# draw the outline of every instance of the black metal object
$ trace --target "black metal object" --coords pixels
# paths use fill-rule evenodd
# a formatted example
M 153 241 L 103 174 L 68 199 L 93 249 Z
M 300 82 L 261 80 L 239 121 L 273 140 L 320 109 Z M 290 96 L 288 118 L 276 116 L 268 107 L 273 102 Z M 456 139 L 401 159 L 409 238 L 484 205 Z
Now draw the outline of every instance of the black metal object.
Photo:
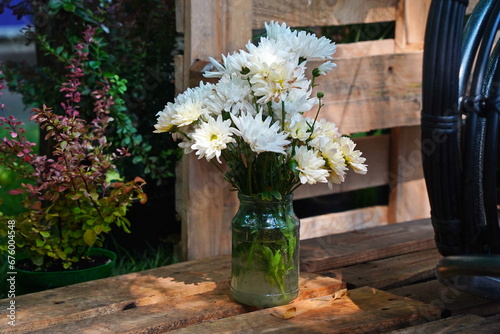
M 497 170 L 498 134 L 500 103 L 500 68 L 499 64 L 500 44 L 494 45 L 495 38 L 500 26 L 500 0 L 480 0 L 464 27 L 465 10 L 469 1 L 453 0 L 433 0 L 430 8 L 425 39 L 423 77 L 422 146 L 423 167 L 431 208 L 432 223 L 435 231 L 436 246 L 443 256 L 453 256 L 453 270 L 449 264 L 450 258 L 444 258 L 437 268 L 438 278 L 446 280 L 455 275 L 470 277 L 487 275 L 485 271 L 477 270 L 476 259 L 480 267 L 489 264 L 491 275 L 500 276 L 500 229 L 498 221 L 497 196 Z M 474 292 L 491 283 L 481 279 L 466 279 Z M 500 280 L 492 279 L 493 284 L 500 290 Z M 461 270 L 457 270 L 461 262 Z

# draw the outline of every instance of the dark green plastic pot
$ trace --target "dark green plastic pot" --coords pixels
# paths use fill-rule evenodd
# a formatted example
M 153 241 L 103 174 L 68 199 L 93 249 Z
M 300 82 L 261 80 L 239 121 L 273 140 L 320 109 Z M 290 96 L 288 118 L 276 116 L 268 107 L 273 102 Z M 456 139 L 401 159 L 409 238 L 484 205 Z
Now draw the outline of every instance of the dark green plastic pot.
M 115 265 L 117 256 L 114 252 L 108 250 L 97 248 L 91 248 L 88 252 L 89 255 L 104 255 L 111 260 L 107 263 L 96 267 L 78 270 L 46 272 L 39 272 L 17 269 L 16 283 L 24 293 L 39 291 L 52 288 L 70 285 L 98 279 L 108 277 L 110 276 Z

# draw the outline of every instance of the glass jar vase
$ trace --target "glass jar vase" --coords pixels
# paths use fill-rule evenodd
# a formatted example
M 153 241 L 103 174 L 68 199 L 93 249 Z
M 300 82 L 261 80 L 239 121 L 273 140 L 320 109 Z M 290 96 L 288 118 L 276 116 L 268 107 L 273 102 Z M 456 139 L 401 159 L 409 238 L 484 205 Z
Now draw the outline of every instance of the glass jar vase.
M 259 307 L 270 307 L 287 304 L 294 300 L 299 294 L 299 231 L 300 223 L 293 209 L 293 195 L 284 196 L 281 200 L 264 200 L 245 195 L 239 194 L 240 207 L 232 221 L 232 257 L 231 292 L 234 299 L 243 304 Z

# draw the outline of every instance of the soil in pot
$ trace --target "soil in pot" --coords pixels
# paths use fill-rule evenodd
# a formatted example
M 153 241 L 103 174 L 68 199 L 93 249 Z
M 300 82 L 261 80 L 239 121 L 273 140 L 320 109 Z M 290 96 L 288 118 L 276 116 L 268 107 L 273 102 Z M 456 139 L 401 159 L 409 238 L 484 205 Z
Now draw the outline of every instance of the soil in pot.
M 16 283 L 19 294 L 35 292 L 57 287 L 65 286 L 103 278 L 110 276 L 114 268 L 117 256 L 114 252 L 103 249 L 91 248 L 88 254 L 89 260 L 82 262 L 77 269 L 71 270 L 56 270 L 59 268 L 54 268 L 50 271 L 40 271 L 26 270 L 30 268 L 23 268 L 24 259 L 19 259 L 16 268 Z

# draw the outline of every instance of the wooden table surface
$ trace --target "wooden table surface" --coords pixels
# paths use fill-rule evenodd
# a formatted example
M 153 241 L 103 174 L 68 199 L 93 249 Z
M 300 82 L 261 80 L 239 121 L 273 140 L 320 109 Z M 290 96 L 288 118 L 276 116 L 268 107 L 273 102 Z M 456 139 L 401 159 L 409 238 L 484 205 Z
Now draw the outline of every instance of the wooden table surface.
M 301 292 L 299 298 L 291 304 L 273 308 L 259 309 L 241 305 L 232 300 L 229 293 L 230 257 L 224 256 L 180 263 L 155 269 L 20 296 L 16 296 L 16 327 L 10 326 L 7 322 L 9 299 L 0 300 L 0 333 L 197 333 L 463 333 L 500 333 L 500 302 L 480 298 L 435 281 L 434 268 L 440 257 L 434 246 L 432 227 L 429 220 L 420 220 L 301 241 Z

